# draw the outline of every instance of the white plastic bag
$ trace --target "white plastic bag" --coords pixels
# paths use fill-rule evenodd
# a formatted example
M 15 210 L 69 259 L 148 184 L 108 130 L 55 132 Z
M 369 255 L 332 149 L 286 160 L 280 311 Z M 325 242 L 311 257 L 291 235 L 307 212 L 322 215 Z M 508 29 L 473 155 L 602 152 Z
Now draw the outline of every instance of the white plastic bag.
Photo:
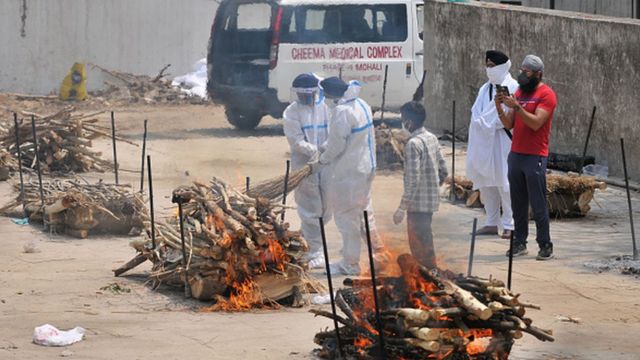
M 44 346 L 66 346 L 78 342 L 82 340 L 85 332 L 85 329 L 81 327 L 76 327 L 67 331 L 60 330 L 49 324 L 45 324 L 34 329 L 33 338 L 33 343 Z

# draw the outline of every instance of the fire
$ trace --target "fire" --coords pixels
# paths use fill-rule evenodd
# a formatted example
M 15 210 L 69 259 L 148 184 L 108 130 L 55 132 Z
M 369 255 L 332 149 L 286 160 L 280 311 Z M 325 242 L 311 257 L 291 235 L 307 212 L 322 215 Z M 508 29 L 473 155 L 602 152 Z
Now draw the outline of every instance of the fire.
M 265 271 L 267 263 L 273 263 L 277 269 L 283 272 L 285 271 L 285 264 L 289 261 L 289 257 L 284 250 L 278 241 L 271 239 L 267 241 L 268 246 L 266 251 L 262 255 L 262 267 Z
M 373 344 L 373 342 L 368 338 L 361 335 L 358 336 L 358 337 L 354 339 L 354 343 L 353 344 L 357 351 L 360 355 L 366 355 L 366 351 L 365 349 Z
M 222 301 L 218 304 L 220 309 L 227 311 L 240 311 L 249 310 L 261 303 L 259 293 L 256 288 L 256 284 L 250 280 L 246 280 L 246 281 L 233 284 L 231 294 L 228 301 Z
M 473 341 L 472 341 L 466 346 L 466 350 L 469 355 L 475 355 L 483 353 L 486 351 L 490 343 L 491 339 L 489 338 L 484 337 L 482 338 L 478 338 Z
M 470 339 L 473 338 L 473 340 L 466 346 L 466 350 L 469 355 L 473 355 L 480 354 L 486 352 L 491 340 L 491 338 L 493 335 L 493 331 L 490 329 L 472 329 Z

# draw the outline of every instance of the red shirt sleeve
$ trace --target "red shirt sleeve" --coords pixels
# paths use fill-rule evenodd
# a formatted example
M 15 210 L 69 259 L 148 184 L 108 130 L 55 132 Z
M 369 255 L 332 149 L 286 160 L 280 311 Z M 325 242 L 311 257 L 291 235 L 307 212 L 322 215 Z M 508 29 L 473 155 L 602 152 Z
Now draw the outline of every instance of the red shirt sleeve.
M 538 107 L 543 109 L 550 113 L 551 114 L 553 113 L 557 105 L 557 100 L 556 95 L 554 91 L 548 87 L 547 87 L 545 92 L 542 95 Z

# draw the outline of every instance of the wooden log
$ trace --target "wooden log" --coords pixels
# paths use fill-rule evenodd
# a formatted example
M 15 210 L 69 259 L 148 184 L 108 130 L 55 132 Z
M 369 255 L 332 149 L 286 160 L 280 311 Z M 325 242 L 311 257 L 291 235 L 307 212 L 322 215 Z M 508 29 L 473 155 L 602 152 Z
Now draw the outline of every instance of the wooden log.
M 70 236 L 78 238 L 83 239 L 87 238 L 89 234 L 89 231 L 85 229 L 75 229 L 67 227 L 65 229 L 65 233 Z
M 433 353 L 437 352 L 439 351 L 441 346 L 440 342 L 434 341 L 425 341 L 420 339 L 410 338 L 404 338 L 405 342 L 410 345 L 416 347 L 420 348 L 428 352 Z
M 150 258 L 149 257 L 148 255 L 143 253 L 138 253 L 135 257 L 117 269 L 113 270 L 115 278 L 121 275 L 143 263 Z
M 223 294 L 226 290 L 227 286 L 224 282 L 224 277 L 217 277 L 211 276 L 203 277 L 199 274 L 197 274 L 189 279 L 189 284 L 192 296 L 197 299 L 203 301 L 211 300 L 218 296 Z
M 468 311 L 475 315 L 482 320 L 487 320 L 492 316 L 493 312 L 487 306 L 482 303 L 477 299 L 470 293 L 449 280 L 443 279 L 442 281 L 446 288 L 450 289 L 452 295 L 460 304 L 463 307 Z

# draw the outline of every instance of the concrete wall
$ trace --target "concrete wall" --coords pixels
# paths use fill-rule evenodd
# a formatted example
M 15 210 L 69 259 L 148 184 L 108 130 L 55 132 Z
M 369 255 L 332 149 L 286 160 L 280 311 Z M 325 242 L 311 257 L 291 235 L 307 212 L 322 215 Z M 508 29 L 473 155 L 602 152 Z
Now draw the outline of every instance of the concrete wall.
M 1 0 L 0 5 L 0 79 L 0 91 L 45 94 L 58 89 L 62 80 L 75 61 L 94 63 L 106 68 L 138 74 L 155 75 L 166 64 L 172 64 L 169 72 L 174 75 L 180 75 L 188 71 L 197 60 L 206 56 L 207 43 L 217 4 L 214 0 Z M 94 88 L 101 84 L 101 73 L 92 70 L 89 74 L 89 88 Z
M 623 17 L 627 17 L 631 18 L 636 17 L 634 10 L 635 2 L 638 0 L 556 0 L 554 5 L 556 10 L 573 11 L 609 16 Z M 543 8 L 550 9 L 551 4 L 551 0 L 522 0 L 521 3 L 524 6 Z M 484 1 L 496 3 L 500 3 L 502 0 L 482 0 Z
M 484 52 L 488 49 L 501 49 L 511 57 L 513 64 L 511 72 L 516 77 L 523 57 L 530 52 L 539 55 L 545 63 L 544 81 L 556 91 L 559 103 L 552 122 L 551 150 L 556 152 L 581 154 L 593 105 L 598 107 L 588 153 L 595 156 L 597 163 L 608 165 L 610 175 L 622 176 L 620 137 L 625 138 L 628 169 L 633 180 L 640 181 L 640 21 L 629 19 L 614 19 L 581 14 L 484 3 L 456 4 L 427 0 L 425 4 L 425 69 L 427 73 L 425 84 L 425 99 L 431 125 L 440 128 L 451 128 L 451 100 L 457 100 L 458 125 L 468 126 L 470 109 L 478 88 L 486 79 L 484 64 Z

